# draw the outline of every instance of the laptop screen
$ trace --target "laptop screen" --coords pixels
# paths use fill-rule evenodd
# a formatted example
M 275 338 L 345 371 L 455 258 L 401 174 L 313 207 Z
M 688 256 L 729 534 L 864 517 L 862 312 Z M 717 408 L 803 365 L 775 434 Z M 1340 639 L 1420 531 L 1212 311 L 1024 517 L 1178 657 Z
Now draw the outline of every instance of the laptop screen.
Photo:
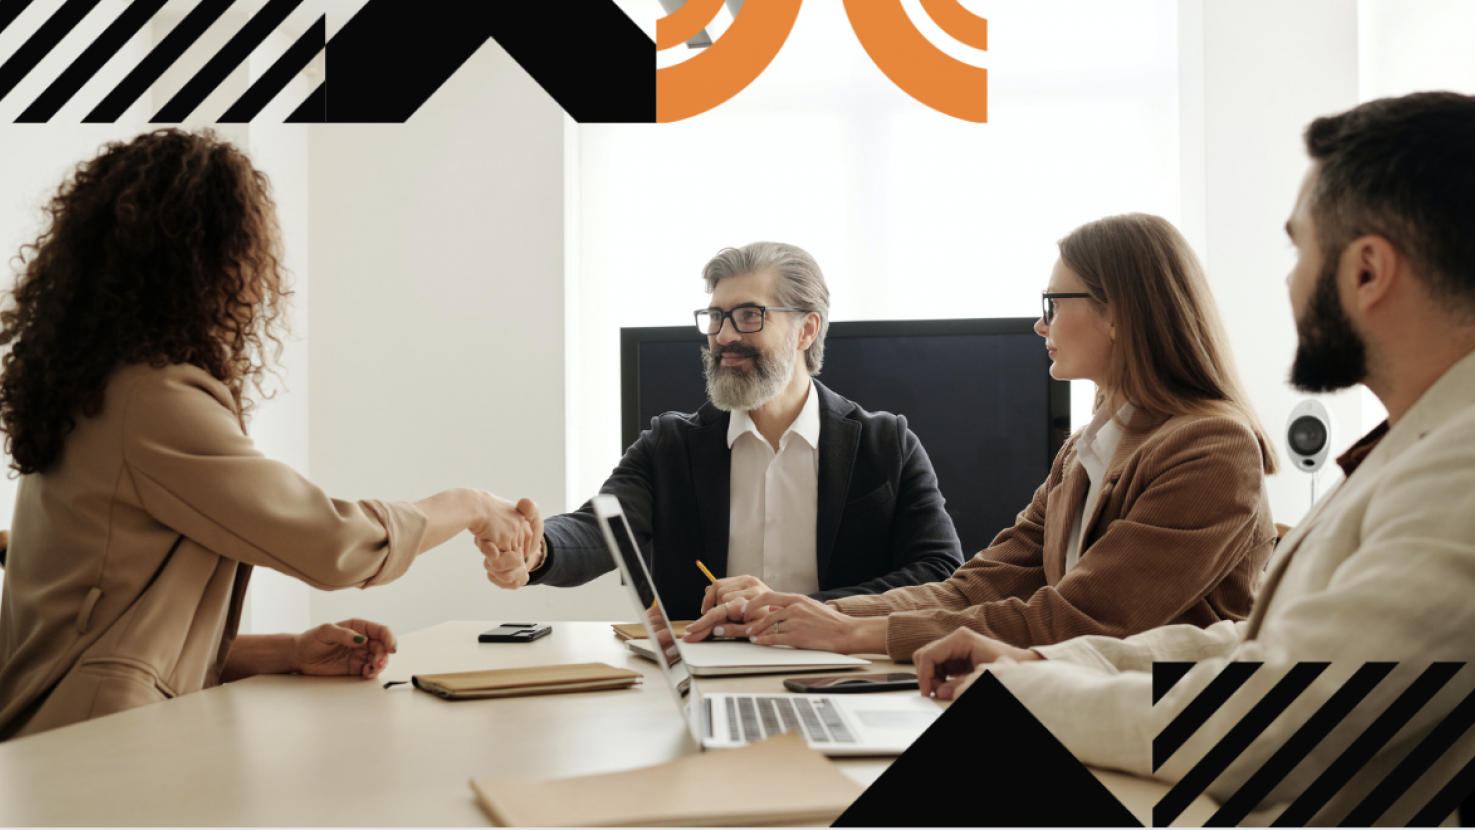
M 618 500 L 612 496 L 600 495 L 592 500 L 596 516 L 635 606 L 639 611 L 654 653 L 680 703 L 690 689 L 690 675 L 684 663 L 674 630 L 655 590 L 648 571 Z

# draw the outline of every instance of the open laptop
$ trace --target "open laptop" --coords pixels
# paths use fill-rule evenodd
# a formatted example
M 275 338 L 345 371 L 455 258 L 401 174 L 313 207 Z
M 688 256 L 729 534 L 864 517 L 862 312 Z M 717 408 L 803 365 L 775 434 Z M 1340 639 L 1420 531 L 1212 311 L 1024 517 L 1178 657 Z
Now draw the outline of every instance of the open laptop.
M 593 500 L 594 512 L 632 603 L 645 628 L 655 661 L 661 668 L 697 744 L 704 749 L 736 747 L 783 732 L 800 731 L 810 746 L 828 755 L 898 755 L 905 751 L 943 711 L 940 705 L 913 692 L 874 693 L 860 696 L 799 694 L 701 694 L 685 657 L 694 644 L 678 641 L 617 498 L 597 495 Z

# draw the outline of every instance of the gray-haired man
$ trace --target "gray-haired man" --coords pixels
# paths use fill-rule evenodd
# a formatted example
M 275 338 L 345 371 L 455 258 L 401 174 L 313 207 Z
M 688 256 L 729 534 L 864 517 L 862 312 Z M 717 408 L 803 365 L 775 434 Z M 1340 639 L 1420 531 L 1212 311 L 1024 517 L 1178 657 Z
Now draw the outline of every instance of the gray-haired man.
M 697 312 L 698 325 L 709 338 L 704 357 L 709 403 L 693 414 L 665 413 L 630 448 L 600 492 L 619 497 L 668 611 L 676 618 L 694 619 L 716 604 L 752 597 L 771 588 L 829 599 L 946 579 L 962 562 L 960 544 L 926 453 L 902 416 L 864 410 L 811 379 L 821 367 L 830 301 L 818 263 L 801 248 L 778 243 L 760 242 L 721 251 L 703 269 L 712 305 Z M 532 583 L 565 587 L 583 584 L 614 567 L 588 503 L 578 511 L 546 520 L 544 553 L 525 563 Z M 503 587 L 515 588 L 525 580 L 522 566 L 499 572 L 496 558 L 488 560 L 489 579 Z M 711 585 L 693 560 L 702 560 L 719 579 Z

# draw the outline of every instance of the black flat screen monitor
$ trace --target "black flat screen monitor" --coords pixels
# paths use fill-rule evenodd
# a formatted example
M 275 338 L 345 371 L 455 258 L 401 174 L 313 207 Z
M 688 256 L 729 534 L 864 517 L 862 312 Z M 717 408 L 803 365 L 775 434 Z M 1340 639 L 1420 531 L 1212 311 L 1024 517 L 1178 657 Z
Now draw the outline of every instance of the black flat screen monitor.
M 1043 340 L 1033 332 L 1034 318 L 985 319 L 848 322 L 832 322 L 826 341 L 824 368 L 817 378 L 833 391 L 869 410 L 903 414 L 929 455 L 967 557 L 987 546 L 998 532 L 1012 525 L 1048 475 L 1053 459 L 1070 432 L 1070 384 L 1052 379 Z M 657 415 L 669 411 L 694 412 L 707 401 L 700 351 L 707 339 L 690 326 L 621 329 L 622 391 L 622 436 L 627 448 Z

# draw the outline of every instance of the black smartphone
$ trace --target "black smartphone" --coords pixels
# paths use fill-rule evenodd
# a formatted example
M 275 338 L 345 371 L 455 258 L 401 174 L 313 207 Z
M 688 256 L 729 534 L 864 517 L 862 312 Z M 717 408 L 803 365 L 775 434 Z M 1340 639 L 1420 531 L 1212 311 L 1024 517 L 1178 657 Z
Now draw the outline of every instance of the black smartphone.
M 529 642 L 551 633 L 551 625 L 532 623 L 521 623 L 509 622 L 482 633 L 478 637 L 478 641 L 483 643 L 494 642 Z
M 880 674 L 862 674 L 788 679 L 784 681 L 784 686 L 792 691 L 798 692 L 829 693 L 859 693 L 918 689 L 918 681 L 915 674 L 899 672 Z

